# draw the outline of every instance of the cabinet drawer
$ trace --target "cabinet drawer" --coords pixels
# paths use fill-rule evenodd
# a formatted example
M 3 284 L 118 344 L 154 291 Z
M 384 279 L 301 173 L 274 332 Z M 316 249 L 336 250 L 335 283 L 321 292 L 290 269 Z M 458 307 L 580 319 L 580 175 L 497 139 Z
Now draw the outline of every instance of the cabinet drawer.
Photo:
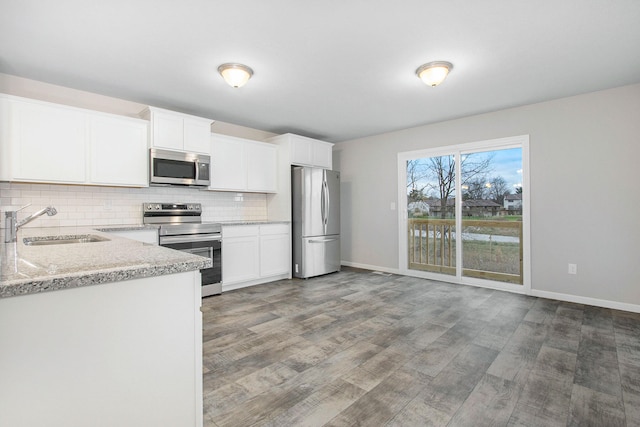
M 222 230 L 223 238 L 234 237 L 258 236 L 259 232 L 259 225 L 244 225 L 242 226 L 224 226 Z
M 289 224 L 267 224 L 260 226 L 260 235 L 268 235 L 285 234 L 289 234 Z

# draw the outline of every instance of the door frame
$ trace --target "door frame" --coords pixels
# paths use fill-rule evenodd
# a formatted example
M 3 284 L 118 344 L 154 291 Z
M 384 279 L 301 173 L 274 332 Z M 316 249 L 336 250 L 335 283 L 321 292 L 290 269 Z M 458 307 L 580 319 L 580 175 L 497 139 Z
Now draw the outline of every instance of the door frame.
M 529 165 L 529 134 L 510 137 L 437 147 L 398 153 L 398 206 L 399 272 L 404 275 L 448 282 L 509 291 L 517 293 L 531 294 L 530 233 L 530 201 L 531 187 Z M 522 148 L 522 216 L 523 262 L 522 266 L 523 284 L 519 285 L 462 276 L 462 244 L 456 244 L 456 276 L 408 269 L 408 256 L 407 221 L 408 217 L 407 202 L 406 177 L 407 173 L 406 161 L 423 157 L 435 157 L 454 154 L 458 159 L 460 155 L 476 152 L 490 151 L 511 148 Z M 456 185 L 455 196 L 458 201 L 462 199 L 460 180 L 460 162 L 456 162 Z M 456 230 L 461 229 L 462 214 L 462 207 L 461 203 L 456 203 Z

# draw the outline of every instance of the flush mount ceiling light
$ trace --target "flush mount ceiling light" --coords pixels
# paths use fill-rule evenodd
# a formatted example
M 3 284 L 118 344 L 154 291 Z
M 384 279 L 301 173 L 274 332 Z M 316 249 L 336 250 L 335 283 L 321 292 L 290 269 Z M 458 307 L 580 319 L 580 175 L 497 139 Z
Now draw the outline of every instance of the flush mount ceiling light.
M 218 69 L 219 72 L 227 83 L 231 86 L 235 88 L 239 88 L 246 84 L 253 74 L 253 70 L 249 67 L 245 65 L 237 63 L 226 63 L 219 66 Z
M 443 82 L 446 77 L 453 67 L 453 66 L 450 62 L 442 61 L 434 61 L 421 65 L 416 71 L 416 75 L 426 84 L 430 86 L 436 86 Z

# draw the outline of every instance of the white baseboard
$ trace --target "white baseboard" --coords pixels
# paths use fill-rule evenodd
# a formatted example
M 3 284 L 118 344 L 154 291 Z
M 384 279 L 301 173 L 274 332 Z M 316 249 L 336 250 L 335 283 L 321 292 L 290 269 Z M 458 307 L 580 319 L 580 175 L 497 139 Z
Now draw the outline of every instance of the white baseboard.
M 532 289 L 529 295 L 544 298 L 582 304 L 631 312 L 640 313 L 640 305 L 619 302 L 588 297 L 554 292 Z M 397 269 L 377 266 L 365 264 L 341 261 L 342 265 L 351 267 L 397 274 L 403 274 Z M 515 292 L 507 289 L 497 289 L 509 292 Z
M 244 282 L 227 284 L 223 283 L 222 288 L 222 292 L 224 292 L 242 288 L 271 282 L 279 280 L 287 279 L 291 279 L 291 274 L 285 274 L 256 279 Z
M 574 295 L 531 289 L 531 295 L 533 296 L 569 302 L 595 306 L 631 312 L 640 313 L 640 305 L 619 302 Z
M 341 265 L 351 267 L 383 272 L 395 274 L 400 274 L 399 270 L 397 269 L 390 268 L 371 265 L 349 262 L 345 261 L 341 261 Z

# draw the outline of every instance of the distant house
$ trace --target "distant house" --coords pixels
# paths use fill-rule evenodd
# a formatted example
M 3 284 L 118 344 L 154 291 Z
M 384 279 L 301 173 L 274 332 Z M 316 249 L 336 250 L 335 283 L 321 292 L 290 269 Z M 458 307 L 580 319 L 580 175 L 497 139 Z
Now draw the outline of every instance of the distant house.
M 503 209 L 501 205 L 491 200 L 464 200 L 462 203 L 462 215 L 466 216 L 483 217 L 498 216 Z M 430 212 L 430 217 L 441 217 L 442 207 L 439 199 L 429 200 Z M 453 217 L 455 209 L 455 199 L 448 199 L 447 202 L 445 217 Z
M 508 211 L 521 211 L 522 207 L 522 194 L 509 194 L 504 196 L 504 208 Z
M 430 206 L 427 202 L 421 201 L 415 201 L 417 202 L 412 202 L 408 204 L 408 210 L 411 215 L 415 217 L 422 216 L 428 216 L 430 212 Z

